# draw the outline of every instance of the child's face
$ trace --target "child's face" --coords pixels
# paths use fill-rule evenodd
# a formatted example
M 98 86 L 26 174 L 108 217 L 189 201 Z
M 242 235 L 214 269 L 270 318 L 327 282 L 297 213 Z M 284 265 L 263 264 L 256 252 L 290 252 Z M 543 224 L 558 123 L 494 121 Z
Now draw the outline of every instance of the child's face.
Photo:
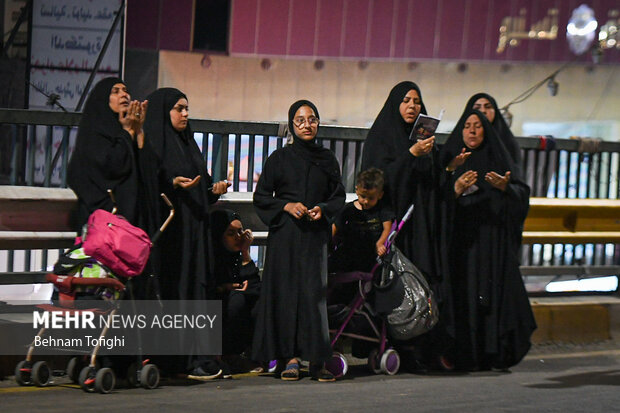
M 384 191 L 377 188 L 370 189 L 366 189 L 356 185 L 356 194 L 358 198 L 358 201 L 362 208 L 365 210 L 373 208 L 382 197 Z

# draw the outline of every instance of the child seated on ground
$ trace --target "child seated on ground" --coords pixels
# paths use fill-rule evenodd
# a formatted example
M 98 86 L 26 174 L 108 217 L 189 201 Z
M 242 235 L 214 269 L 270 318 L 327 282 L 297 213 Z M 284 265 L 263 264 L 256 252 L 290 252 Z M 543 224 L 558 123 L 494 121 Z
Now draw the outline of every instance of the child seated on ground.
M 329 261 L 329 272 L 371 271 L 376 261 L 377 255 L 382 256 L 387 252 L 384 244 L 390 232 L 393 218 L 393 211 L 382 201 L 384 181 L 383 172 L 376 168 L 371 168 L 358 174 L 355 187 L 358 198 L 354 201 L 346 204 L 339 213 L 332 227 L 332 234 L 337 249 L 331 254 Z

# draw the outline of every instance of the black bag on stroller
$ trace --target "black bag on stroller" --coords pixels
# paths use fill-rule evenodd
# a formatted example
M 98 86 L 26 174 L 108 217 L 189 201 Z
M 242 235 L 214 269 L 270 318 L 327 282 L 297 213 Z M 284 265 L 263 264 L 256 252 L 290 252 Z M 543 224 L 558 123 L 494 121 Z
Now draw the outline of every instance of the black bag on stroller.
M 387 313 L 387 328 L 391 339 L 408 340 L 431 330 L 438 321 L 439 315 L 434 295 L 423 275 L 411 261 L 405 257 L 397 247 L 393 246 L 390 254 L 384 261 L 379 285 L 375 284 L 375 311 Z

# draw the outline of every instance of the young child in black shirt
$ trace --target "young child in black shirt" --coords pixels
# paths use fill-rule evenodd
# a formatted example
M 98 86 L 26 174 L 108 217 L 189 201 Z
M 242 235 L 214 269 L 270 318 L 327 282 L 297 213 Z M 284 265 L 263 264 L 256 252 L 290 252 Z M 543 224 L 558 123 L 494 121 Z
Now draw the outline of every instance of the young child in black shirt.
M 356 182 L 356 192 L 358 199 L 345 205 L 336 218 L 332 226 L 332 235 L 337 246 L 336 250 L 331 254 L 329 262 L 329 272 L 363 271 L 370 272 L 376 261 L 377 255 L 382 256 L 387 252 L 384 243 L 389 235 L 394 214 L 382 200 L 384 180 L 383 172 L 376 168 L 371 168 L 358 174 Z

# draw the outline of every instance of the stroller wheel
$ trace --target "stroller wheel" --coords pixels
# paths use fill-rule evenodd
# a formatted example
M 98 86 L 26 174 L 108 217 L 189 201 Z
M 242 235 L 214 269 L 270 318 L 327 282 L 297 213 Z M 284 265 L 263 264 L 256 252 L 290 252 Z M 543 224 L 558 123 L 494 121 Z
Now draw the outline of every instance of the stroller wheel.
M 15 372 L 15 380 L 18 385 L 23 386 L 32 385 L 31 376 L 31 371 L 32 371 L 30 362 L 26 360 L 22 360 L 16 365 Z
M 133 362 L 128 366 L 126 376 L 128 384 L 128 387 L 132 388 L 137 387 L 139 383 L 139 379 L 138 375 L 139 373 L 138 368 L 138 364 L 137 362 Z
M 278 360 L 272 360 L 268 363 L 268 367 L 267 371 L 270 373 L 274 373 L 277 370 L 278 366 Z
M 380 368 L 382 372 L 388 375 L 394 375 L 398 372 L 400 365 L 400 359 L 399 355 L 397 351 L 393 349 L 387 349 L 381 357 Z
M 326 368 L 329 372 L 333 374 L 335 378 L 340 378 L 347 374 L 348 368 L 348 364 L 344 355 L 338 352 L 334 352 L 330 360 L 326 364 Z
M 95 385 L 95 390 L 102 394 L 107 394 L 111 392 L 114 388 L 116 381 L 115 374 L 111 368 L 103 368 L 97 371 L 94 385 Z
M 152 364 L 147 364 L 143 366 L 140 372 L 140 382 L 143 388 L 148 389 L 153 389 L 159 386 L 160 374 L 158 369 L 156 365 Z
M 50 380 L 52 373 L 49 367 L 45 361 L 37 361 L 33 366 L 31 374 L 32 381 L 36 386 L 43 387 L 47 386 L 50 382 Z
M 378 360 L 378 349 L 374 348 L 375 349 L 372 349 L 368 357 L 368 366 L 371 371 L 376 374 L 380 374 L 381 372 L 380 364 L 380 360 Z
M 79 384 L 83 391 L 88 392 L 86 393 L 91 393 L 95 391 L 95 382 L 96 372 L 95 368 L 89 366 L 85 366 L 80 372 L 78 380 Z
M 70 380 L 74 383 L 78 383 L 79 381 L 79 374 L 81 370 L 80 367 L 80 361 L 78 357 L 72 357 L 69 361 L 66 368 L 66 374 Z

